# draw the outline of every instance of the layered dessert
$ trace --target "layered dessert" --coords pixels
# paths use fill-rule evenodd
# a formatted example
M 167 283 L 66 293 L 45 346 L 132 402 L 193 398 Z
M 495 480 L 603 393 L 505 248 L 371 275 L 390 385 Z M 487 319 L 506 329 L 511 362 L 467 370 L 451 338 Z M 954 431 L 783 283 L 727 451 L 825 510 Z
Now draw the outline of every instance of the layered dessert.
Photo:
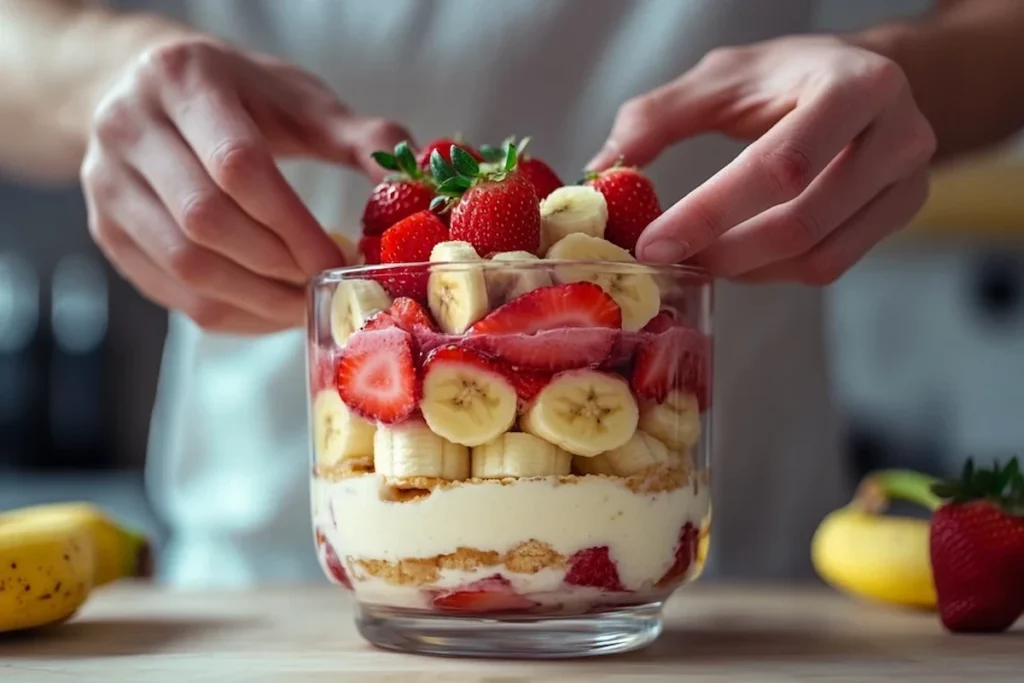
M 380 258 L 385 267 L 349 273 L 328 283 L 330 300 L 310 347 L 313 446 L 312 508 L 318 555 L 326 573 L 365 604 L 455 614 L 580 613 L 659 601 L 700 572 L 707 541 L 710 504 L 705 432 L 710 396 L 710 342 L 692 311 L 696 286 L 667 270 L 642 267 L 623 243 L 630 217 L 618 194 L 596 183 L 550 188 L 544 196 L 519 173 L 514 145 L 490 163 L 451 146 L 447 159 L 435 151 L 430 161 L 435 180 L 433 208 L 418 210 L 389 226 L 380 237 Z M 410 166 L 401 147 L 382 162 Z

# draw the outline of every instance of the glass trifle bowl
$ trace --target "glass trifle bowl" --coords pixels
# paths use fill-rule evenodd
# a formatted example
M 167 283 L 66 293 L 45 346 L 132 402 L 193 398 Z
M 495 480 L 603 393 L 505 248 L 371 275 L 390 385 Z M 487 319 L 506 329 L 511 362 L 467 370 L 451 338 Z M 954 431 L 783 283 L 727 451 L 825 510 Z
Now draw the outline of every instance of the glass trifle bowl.
M 634 650 L 655 641 L 662 629 L 662 605 L 677 588 L 697 578 L 706 558 L 710 518 L 711 278 L 701 270 L 679 266 L 648 266 L 632 261 L 535 258 L 528 254 L 480 256 L 467 243 L 451 242 L 436 246 L 428 263 L 349 267 L 320 274 L 311 287 L 308 356 L 313 463 L 311 485 L 316 551 L 327 577 L 355 593 L 358 632 L 376 646 L 404 651 L 457 656 L 536 658 L 585 656 Z

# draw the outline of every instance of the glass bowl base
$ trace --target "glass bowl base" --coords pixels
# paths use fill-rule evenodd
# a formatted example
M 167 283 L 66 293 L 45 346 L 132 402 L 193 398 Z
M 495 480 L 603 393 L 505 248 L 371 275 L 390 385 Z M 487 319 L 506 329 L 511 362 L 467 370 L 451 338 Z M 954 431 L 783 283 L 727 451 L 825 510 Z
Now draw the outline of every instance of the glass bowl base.
M 423 612 L 360 604 L 357 627 L 361 635 L 372 644 L 385 649 L 428 655 L 504 659 L 562 659 L 614 654 L 639 650 L 653 643 L 663 631 L 662 602 L 610 609 L 602 613 L 568 616 L 504 616 L 500 619 L 473 616 L 429 614 Z

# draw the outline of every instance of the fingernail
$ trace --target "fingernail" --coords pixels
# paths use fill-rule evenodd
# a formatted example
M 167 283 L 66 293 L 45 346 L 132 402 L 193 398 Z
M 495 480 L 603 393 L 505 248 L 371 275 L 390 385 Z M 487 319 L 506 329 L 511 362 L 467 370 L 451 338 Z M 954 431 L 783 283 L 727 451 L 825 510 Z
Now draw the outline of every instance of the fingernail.
M 644 247 L 641 254 L 642 260 L 659 263 L 679 263 L 686 257 L 688 250 L 688 246 L 681 241 L 668 239 L 659 239 Z

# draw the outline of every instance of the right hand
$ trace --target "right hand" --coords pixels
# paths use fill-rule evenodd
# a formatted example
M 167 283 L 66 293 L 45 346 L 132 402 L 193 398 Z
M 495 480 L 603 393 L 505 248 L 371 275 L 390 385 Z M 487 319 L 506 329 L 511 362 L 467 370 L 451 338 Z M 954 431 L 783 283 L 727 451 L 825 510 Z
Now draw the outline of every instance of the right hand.
M 241 52 L 210 39 L 190 37 L 156 46 L 135 60 L 97 105 L 81 174 L 92 236 L 114 266 L 148 298 L 165 307 L 181 311 L 205 329 L 233 333 L 268 333 L 304 324 L 305 314 L 304 282 L 320 270 L 345 265 L 343 256 L 278 170 L 275 156 L 308 156 L 353 167 L 376 179 L 383 173 L 369 155 L 409 137 L 404 129 L 388 120 L 361 118 L 350 113 L 318 79 L 301 69 L 266 56 Z

